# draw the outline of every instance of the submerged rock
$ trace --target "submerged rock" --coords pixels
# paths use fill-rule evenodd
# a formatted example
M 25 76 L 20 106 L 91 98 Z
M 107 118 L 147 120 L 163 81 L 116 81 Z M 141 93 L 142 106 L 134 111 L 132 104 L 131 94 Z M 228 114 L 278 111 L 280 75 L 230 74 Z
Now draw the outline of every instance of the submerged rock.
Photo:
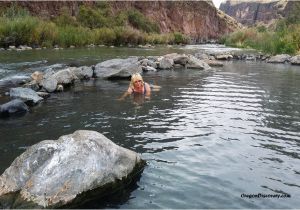
M 28 82 L 30 82 L 31 78 L 29 76 L 23 75 L 13 75 L 15 76 L 4 77 L 6 78 L 0 79 L 0 86 L 12 86 L 24 84 Z
M 214 67 L 223 67 L 224 66 L 223 62 L 218 61 L 214 60 L 205 60 L 205 61 L 209 66 Z
M 76 202 L 84 202 L 85 198 L 85 193 L 92 190 L 103 189 L 102 193 L 109 193 L 120 186 L 120 182 L 131 178 L 142 169 L 145 163 L 137 153 L 121 147 L 115 144 L 100 133 L 94 131 L 80 130 L 68 135 L 62 136 L 57 140 L 45 140 L 30 147 L 11 164 L 0 177 L 0 207 L 5 208 L 54 208 L 59 207 Z
M 13 98 L 18 98 L 22 100 L 26 103 L 33 104 L 35 104 L 44 99 L 40 97 L 39 97 L 37 93 L 33 90 L 28 88 L 17 87 L 19 88 L 11 88 L 10 91 L 10 97 Z
M 28 106 L 21 100 L 19 99 L 15 99 L 11 101 L 2 105 L 0 105 L 0 117 L 8 117 L 12 115 L 25 113 L 29 111 L 29 110 Z
M 39 96 L 45 99 L 45 98 L 49 98 L 50 97 L 50 93 L 44 92 L 37 92 L 38 96 Z
M 95 66 L 95 73 L 97 77 L 102 78 L 127 78 L 131 76 L 132 74 L 136 73 L 140 73 L 142 72 L 142 68 L 139 63 L 138 58 L 139 57 L 129 57 L 131 58 L 123 59 L 113 59 L 109 60 L 99 63 Z

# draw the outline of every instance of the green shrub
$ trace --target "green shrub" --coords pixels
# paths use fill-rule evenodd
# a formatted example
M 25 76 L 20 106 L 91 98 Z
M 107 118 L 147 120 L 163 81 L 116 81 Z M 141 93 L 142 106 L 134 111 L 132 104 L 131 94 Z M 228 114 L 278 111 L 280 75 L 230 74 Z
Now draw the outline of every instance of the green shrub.
M 70 25 L 74 26 L 78 26 L 79 24 L 76 20 L 76 18 L 72 16 L 69 12 L 68 8 L 64 7 L 60 10 L 60 12 L 59 16 L 55 17 L 53 20 L 54 23 L 59 26 L 66 26 Z
M 64 47 L 68 47 L 71 45 L 79 46 L 83 46 L 89 44 L 91 44 L 92 36 L 92 32 L 90 29 L 82 27 L 67 26 L 65 27 L 58 27 L 58 36 L 56 41 L 55 39 L 55 44 L 57 44 L 60 46 Z
M 26 44 L 31 43 L 31 37 L 38 23 L 38 19 L 33 17 L 27 16 L 20 18 L 9 19 L 5 18 L 1 18 L 1 20 L 0 33 L 2 38 L 1 43 L 2 46 L 7 47 L 10 45 L 15 45 L 17 46 Z
M 102 14 L 100 10 L 97 10 L 89 7 L 83 6 L 81 6 L 79 12 L 78 16 L 78 20 L 81 24 L 82 26 L 91 28 L 92 29 L 94 28 L 109 27 L 111 26 L 111 24 L 108 17 L 106 15 Z
M 155 23 L 144 16 L 143 14 L 136 10 L 129 10 L 128 13 L 128 20 L 131 25 L 137 29 L 141 30 L 148 33 L 154 32 L 159 33 L 159 26 Z
M 94 42 L 96 44 L 103 44 L 110 45 L 115 43 L 116 38 L 116 34 L 114 30 L 110 28 L 99 28 L 101 29 L 97 29 L 93 30 Z
M 174 38 L 174 43 L 177 44 L 184 44 L 188 43 L 188 38 L 182 34 L 178 32 L 174 32 L 173 34 Z
M 9 7 L 7 8 L 3 8 L 0 12 L 1 17 L 9 18 L 9 19 L 25 17 L 30 15 L 29 11 L 26 9 L 19 6 L 14 3 Z

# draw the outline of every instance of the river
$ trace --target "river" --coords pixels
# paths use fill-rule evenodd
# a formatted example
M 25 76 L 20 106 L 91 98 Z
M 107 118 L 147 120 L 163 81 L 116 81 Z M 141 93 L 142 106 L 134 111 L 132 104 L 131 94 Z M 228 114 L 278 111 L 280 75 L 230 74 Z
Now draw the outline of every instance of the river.
M 242 61 L 226 61 L 224 66 L 206 71 L 186 70 L 163 71 L 144 73 L 144 81 L 162 86 L 161 90 L 152 94 L 150 100 L 146 100 L 142 97 L 129 97 L 123 101 L 117 100 L 128 87 L 128 81 L 120 80 L 107 81 L 97 80 L 78 82 L 68 91 L 54 94 L 22 117 L 14 117 L 0 120 L 0 174 L 4 171 L 18 155 L 25 151 L 26 147 L 46 139 L 56 139 L 62 135 L 71 133 L 79 129 L 95 130 L 102 133 L 117 144 L 140 153 L 147 164 L 138 182 L 121 193 L 105 201 L 96 200 L 80 206 L 83 208 L 123 208 L 127 209 L 166 208 L 300 208 L 300 199 L 300 67 L 285 64 L 268 64 L 264 62 Z M 16 75 L 29 75 L 35 70 L 60 69 L 71 63 L 79 65 L 91 65 L 111 58 L 148 55 L 162 55 L 172 52 L 186 53 L 229 50 L 218 46 L 205 45 L 168 48 L 160 47 L 153 49 L 123 48 L 103 48 L 29 51 L 21 52 L 0 52 L 0 79 Z M 290 198 L 250 198 L 245 196 L 259 193 L 264 194 L 289 194 Z M 0 102 L 4 103 L 8 98 L 4 96 L 5 87 L 2 86 Z

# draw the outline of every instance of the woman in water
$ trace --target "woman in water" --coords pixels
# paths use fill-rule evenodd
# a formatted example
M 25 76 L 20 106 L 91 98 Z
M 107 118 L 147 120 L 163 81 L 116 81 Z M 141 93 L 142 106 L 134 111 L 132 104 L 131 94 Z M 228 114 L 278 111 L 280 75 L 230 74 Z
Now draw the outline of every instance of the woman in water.
M 150 98 L 151 90 L 150 86 L 148 83 L 144 82 L 142 76 L 138 73 L 131 75 L 131 81 L 129 85 L 128 89 L 123 95 L 120 99 L 122 99 L 121 100 L 125 98 L 129 95 L 134 94 L 139 94 L 143 95 L 147 98 Z

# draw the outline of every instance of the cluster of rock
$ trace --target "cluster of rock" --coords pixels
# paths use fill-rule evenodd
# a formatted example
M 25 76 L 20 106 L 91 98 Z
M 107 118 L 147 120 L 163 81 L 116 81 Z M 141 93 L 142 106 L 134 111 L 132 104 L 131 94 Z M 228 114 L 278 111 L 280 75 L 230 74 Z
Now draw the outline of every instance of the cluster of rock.
M 87 199 L 91 199 L 91 195 L 97 196 L 97 199 L 105 194 L 112 193 L 123 185 L 132 182 L 141 173 L 145 163 L 138 154 L 115 144 L 100 133 L 94 131 L 80 130 L 68 135 L 61 136 L 58 140 L 44 140 L 26 149 L 26 151 L 14 160 L 10 167 L 6 169 L 0 177 L 0 208 L 55 208 L 78 203 L 82 204 Z
M 9 51 L 17 51 L 34 50 L 32 49 L 36 50 L 47 49 L 46 47 L 37 46 L 33 46 L 31 47 L 26 45 L 22 45 L 16 46 L 12 45 L 5 48 L 0 48 L 0 51 L 8 50 Z M 132 48 L 130 47 L 147 48 L 155 48 L 155 46 L 150 44 L 140 45 L 136 45 L 128 44 L 125 46 Z M 101 45 L 90 44 L 86 45 L 87 48 L 104 47 L 108 47 L 113 48 L 116 46 L 111 45 L 109 46 L 105 45 Z M 51 48 L 54 50 L 62 50 L 65 49 L 57 45 L 55 45 Z M 71 45 L 68 47 L 72 49 L 77 47 L 73 45 L 72 45 Z M 121 48 L 124 45 L 120 45 Z
M 216 59 L 212 57 L 210 57 L 204 54 L 196 54 L 195 56 L 190 54 L 185 54 L 171 53 L 173 54 L 169 54 L 162 56 L 155 56 L 141 57 L 140 59 L 140 63 L 144 71 L 149 71 L 166 70 L 182 68 L 186 69 L 190 69 L 207 70 L 211 69 L 211 66 L 223 66 L 223 63 L 216 61 Z
M 300 55 L 292 56 L 291 56 L 287 54 L 279 54 L 274 56 L 262 54 L 234 54 L 227 53 L 223 54 L 210 54 L 217 60 L 237 60 L 260 61 L 264 61 L 268 63 L 289 63 L 293 65 L 300 65 Z
M 35 72 L 31 75 L 31 81 L 23 85 L 23 87 L 11 88 L 9 94 L 12 99 L 20 99 L 18 100 L 13 100 L 0 106 L 0 116 L 8 116 L 14 113 L 24 112 L 28 111 L 28 106 L 33 106 L 40 102 L 45 98 L 49 97 L 52 92 L 63 91 L 65 87 L 72 85 L 77 80 L 87 80 L 93 78 L 109 79 L 116 78 L 124 78 L 128 79 L 133 73 L 141 73 L 145 71 L 169 70 L 177 68 L 207 70 L 211 68 L 210 65 L 220 66 L 223 63 L 219 63 L 211 58 L 198 58 L 192 55 L 190 55 L 173 53 L 162 56 L 136 57 L 131 57 L 124 59 L 113 59 L 102 62 L 94 66 L 71 67 L 57 71 Z

